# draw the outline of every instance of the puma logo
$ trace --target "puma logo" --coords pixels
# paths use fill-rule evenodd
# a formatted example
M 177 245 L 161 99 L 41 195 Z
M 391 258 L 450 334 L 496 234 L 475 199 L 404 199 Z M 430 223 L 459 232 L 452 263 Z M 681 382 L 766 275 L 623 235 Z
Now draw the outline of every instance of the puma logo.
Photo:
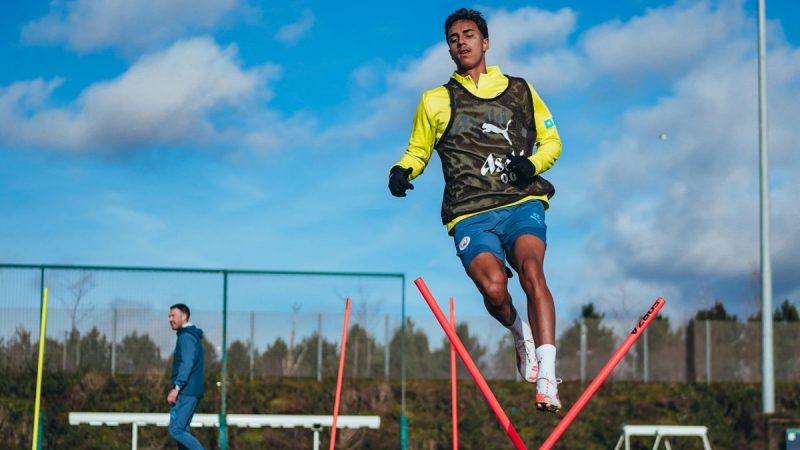
M 510 124 L 513 120 L 509 120 L 506 125 L 505 129 L 499 128 L 498 126 L 488 123 L 482 124 L 481 128 L 484 133 L 494 133 L 501 134 L 508 141 L 509 145 L 513 145 L 508 135 L 508 129 Z

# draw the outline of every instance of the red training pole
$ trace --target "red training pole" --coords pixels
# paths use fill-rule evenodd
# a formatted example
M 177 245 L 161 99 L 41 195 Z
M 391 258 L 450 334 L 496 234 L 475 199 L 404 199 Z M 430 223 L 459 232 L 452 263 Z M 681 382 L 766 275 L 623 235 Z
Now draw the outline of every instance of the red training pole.
M 462 361 L 472 377 L 503 428 L 506 432 L 514 444 L 517 450 L 526 448 L 515 428 L 513 426 L 478 369 L 471 358 L 460 339 L 450 325 L 422 278 L 420 277 L 414 281 L 436 318 L 444 330 Z
M 451 400 L 452 414 L 452 432 L 453 450 L 458 450 L 458 418 L 457 395 L 457 380 L 456 353 L 453 345 L 451 342 L 450 351 L 451 385 Z M 450 322 L 454 331 L 456 330 L 456 324 L 454 310 L 454 298 L 450 296 Z
M 585 405 L 589 401 L 625 355 L 634 343 L 653 320 L 665 304 L 665 300 L 660 296 L 639 321 L 629 335 L 616 351 L 608 362 L 603 367 L 591 383 L 563 418 L 540 448 L 540 450 L 550 450 L 563 434 Z
M 341 348 L 338 372 L 333 415 L 331 431 L 331 437 L 329 449 L 334 450 L 337 428 L 337 422 L 341 392 L 343 373 L 345 358 L 346 345 L 351 302 L 350 298 L 348 296 L 346 303 L 344 321 L 341 343 Z

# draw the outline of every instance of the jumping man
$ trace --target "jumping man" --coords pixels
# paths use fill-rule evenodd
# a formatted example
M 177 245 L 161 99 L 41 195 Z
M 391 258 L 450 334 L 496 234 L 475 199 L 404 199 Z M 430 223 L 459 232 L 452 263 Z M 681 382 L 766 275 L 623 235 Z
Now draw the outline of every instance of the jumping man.
M 543 264 L 546 247 L 545 211 L 556 189 L 539 174 L 551 168 L 561 153 L 561 142 L 550 112 L 531 85 L 523 79 L 504 75 L 497 66 L 486 67 L 485 55 L 489 47 L 488 27 L 480 12 L 460 8 L 445 20 L 445 36 L 456 70 L 447 83 L 424 93 L 415 114 L 409 144 L 402 158 L 390 169 L 389 188 L 393 196 L 402 197 L 414 186 L 408 181 L 423 173 L 435 148 L 439 153 L 444 174 L 445 186 L 441 212 L 442 222 L 453 237 L 457 253 L 467 273 L 483 296 L 485 307 L 494 318 L 510 330 L 515 340 L 517 369 L 525 380 L 536 384 L 535 404 L 539 410 L 556 412 L 561 408 L 555 371 L 555 313 L 553 299 L 545 280 Z M 527 297 L 527 322 L 516 312 L 507 285 L 512 272 L 506 268 L 505 261 L 518 273 L 521 286 Z

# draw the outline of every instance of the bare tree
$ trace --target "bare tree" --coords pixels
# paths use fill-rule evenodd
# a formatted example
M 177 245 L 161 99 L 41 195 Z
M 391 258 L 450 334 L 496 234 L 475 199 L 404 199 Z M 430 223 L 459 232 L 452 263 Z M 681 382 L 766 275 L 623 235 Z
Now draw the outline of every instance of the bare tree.
M 70 318 L 70 340 L 75 340 L 75 367 L 80 367 L 80 333 L 78 329 L 79 324 L 92 312 L 94 306 L 85 306 L 81 309 L 82 304 L 88 295 L 97 285 L 93 273 L 85 271 L 83 271 L 77 280 L 65 286 L 69 296 L 66 300 L 63 296 L 58 299 L 68 311 Z M 68 344 L 65 340 L 65 349 Z
M 67 299 L 63 297 L 58 298 L 68 311 L 70 316 L 70 320 L 71 330 L 76 330 L 80 322 L 93 310 L 93 306 L 85 307 L 81 310 L 81 305 L 87 296 L 97 285 L 93 273 L 84 271 L 77 280 L 72 283 L 65 286 L 67 291 L 71 296 Z
M 295 302 L 292 306 L 292 321 L 289 345 L 288 346 L 286 356 L 282 362 L 283 374 L 286 375 L 296 375 L 299 367 L 305 355 L 308 346 L 302 346 L 300 353 L 295 359 L 295 352 L 297 348 L 295 344 L 296 336 L 297 314 L 302 305 Z
M 370 334 L 370 318 L 372 317 L 374 323 L 382 323 L 374 320 L 383 308 L 384 299 L 374 299 L 371 293 L 366 290 L 359 279 L 356 290 L 356 296 L 351 297 L 355 305 L 354 310 L 354 319 L 353 330 L 361 331 L 353 333 L 353 338 L 351 342 L 353 347 L 352 356 L 353 360 L 352 367 L 354 377 L 357 377 L 362 369 L 365 376 L 370 376 L 373 363 L 372 359 L 372 355 L 375 345 L 374 339 Z M 364 349 L 361 351 L 361 340 L 364 339 Z M 343 301 L 346 296 L 336 293 Z M 361 354 L 364 353 L 363 363 L 361 361 Z

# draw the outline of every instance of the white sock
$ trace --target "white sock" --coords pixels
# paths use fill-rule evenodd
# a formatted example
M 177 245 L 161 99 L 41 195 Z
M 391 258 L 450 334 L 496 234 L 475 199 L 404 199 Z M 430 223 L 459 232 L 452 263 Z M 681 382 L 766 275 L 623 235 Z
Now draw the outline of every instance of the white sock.
M 556 346 L 547 343 L 536 348 L 536 355 L 539 366 L 539 373 L 537 383 L 537 391 L 542 392 L 555 386 L 555 370 Z
M 513 334 L 515 340 L 523 340 L 525 337 L 524 327 L 523 322 L 520 315 L 518 314 L 513 324 L 507 327 Z

